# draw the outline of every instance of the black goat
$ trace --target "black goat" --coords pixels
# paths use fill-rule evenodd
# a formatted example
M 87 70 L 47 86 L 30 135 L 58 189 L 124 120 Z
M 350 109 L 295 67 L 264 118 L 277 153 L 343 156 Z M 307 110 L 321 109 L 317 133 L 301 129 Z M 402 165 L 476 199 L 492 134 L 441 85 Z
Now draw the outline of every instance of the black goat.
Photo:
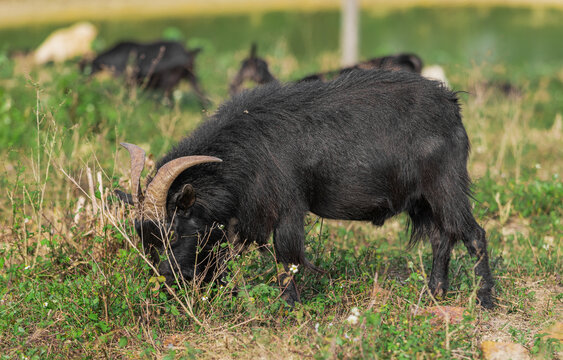
M 276 81 L 275 77 L 270 72 L 266 61 L 256 55 L 257 49 L 256 43 L 252 44 L 249 57 L 244 59 L 241 63 L 241 68 L 231 83 L 230 88 L 230 95 L 233 96 L 241 91 L 244 81 L 252 81 L 259 85 L 271 82 Z
M 395 55 L 391 55 L 373 58 L 359 63 L 349 67 L 326 72 L 309 75 L 299 80 L 300 81 L 308 81 L 319 80 L 324 81 L 332 79 L 336 77 L 354 70 L 363 69 L 363 70 L 378 69 L 384 69 L 396 71 L 406 71 L 420 74 L 423 67 L 423 62 L 416 54 L 397 54 Z
M 195 71 L 195 57 L 202 49 L 196 49 L 186 50 L 183 45 L 177 42 L 165 41 L 159 41 L 146 44 L 134 42 L 121 42 L 110 49 L 98 55 L 91 63 L 91 75 L 106 69 L 118 76 L 123 74 L 129 64 L 132 68 L 131 76 L 137 85 L 144 86 L 149 89 L 162 90 L 168 98 L 174 89 L 182 79 L 186 79 L 191 85 L 202 103 L 206 103 L 207 101 L 200 87 Z M 81 66 L 84 70 L 85 65 L 84 61 Z
M 368 221 L 381 226 L 387 218 L 407 211 L 412 223 L 412 243 L 429 236 L 433 252 L 433 264 L 428 286 L 434 294 L 443 294 L 448 286 L 448 267 L 452 246 L 461 239 L 471 255 L 477 258 L 475 272 L 482 282 L 477 296 L 483 307 L 493 307 L 491 292 L 494 283 L 489 268 L 485 233 L 472 216 L 470 201 L 470 180 L 466 167 L 469 150 L 469 141 L 462 121 L 457 96 L 439 83 L 408 72 L 354 70 L 327 83 L 316 81 L 284 85 L 273 83 L 240 94 L 221 106 L 215 114 L 189 136 L 184 139 L 157 163 L 158 172 L 149 180 L 146 192 L 141 191 L 139 180 L 144 162 L 144 152 L 134 145 L 125 144 L 131 153 L 133 197 L 127 197 L 137 208 L 136 229 L 146 246 L 162 247 L 161 236 L 171 229 L 169 260 L 161 262 L 159 271 L 168 278 L 173 280 L 173 267 L 189 280 L 203 272 L 196 259 L 208 258 L 208 246 L 197 253 L 198 237 L 207 238 L 214 224 L 223 224 L 244 244 L 267 242 L 272 231 L 276 258 L 287 269 L 291 264 L 314 268 L 305 257 L 304 215 L 310 211 L 324 218 Z M 290 304 L 300 299 L 294 283 L 290 282 L 283 295 Z M 212 242 L 221 240 L 219 235 L 211 231 Z
M 377 57 L 359 63 L 353 66 L 326 72 L 313 74 L 307 76 L 296 81 L 310 81 L 317 80 L 326 81 L 351 71 L 361 69 L 367 70 L 370 69 L 385 69 L 399 71 L 408 71 L 417 73 L 421 72 L 423 65 L 422 59 L 414 54 L 397 54 L 381 57 Z M 267 83 L 277 81 L 275 77 L 270 72 L 266 61 L 256 55 L 256 44 L 252 44 L 249 57 L 245 59 L 241 62 L 241 66 L 237 74 L 231 83 L 230 88 L 230 95 L 232 96 L 240 92 L 245 81 L 252 81 L 258 85 L 266 84 Z

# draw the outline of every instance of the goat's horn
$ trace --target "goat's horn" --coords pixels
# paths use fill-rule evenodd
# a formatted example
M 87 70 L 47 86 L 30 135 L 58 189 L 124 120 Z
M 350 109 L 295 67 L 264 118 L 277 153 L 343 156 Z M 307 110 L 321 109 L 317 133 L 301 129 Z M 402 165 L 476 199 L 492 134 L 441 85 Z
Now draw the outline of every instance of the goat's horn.
M 142 197 L 140 182 L 140 177 L 145 165 L 145 151 L 141 148 L 136 145 L 127 143 L 121 143 L 119 144 L 128 150 L 131 158 L 131 187 L 133 202 L 135 207 L 139 210 L 139 204 Z
M 257 44 L 256 43 L 252 43 L 251 45 L 250 58 L 252 58 L 252 59 L 256 57 L 257 48 Z
M 209 156 L 186 156 L 172 160 L 161 167 L 146 189 L 145 198 L 143 204 L 143 215 L 148 219 L 159 220 L 163 219 L 166 213 L 166 202 L 169 188 L 175 179 L 185 170 L 198 164 L 213 162 L 221 162 L 222 160 L 218 158 Z

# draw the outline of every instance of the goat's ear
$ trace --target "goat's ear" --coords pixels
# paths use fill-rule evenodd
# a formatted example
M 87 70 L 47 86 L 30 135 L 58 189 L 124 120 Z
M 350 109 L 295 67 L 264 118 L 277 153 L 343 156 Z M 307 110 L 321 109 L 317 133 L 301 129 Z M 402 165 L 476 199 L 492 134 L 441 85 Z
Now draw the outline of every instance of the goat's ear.
M 175 195 L 175 206 L 183 210 L 186 210 L 192 206 L 195 202 L 196 198 L 196 194 L 194 189 L 191 184 L 186 184 L 182 186 L 181 191 Z
M 118 189 L 116 189 L 115 191 L 114 189 L 114 194 L 124 203 L 128 205 L 134 205 L 133 199 L 131 194 L 128 194 Z

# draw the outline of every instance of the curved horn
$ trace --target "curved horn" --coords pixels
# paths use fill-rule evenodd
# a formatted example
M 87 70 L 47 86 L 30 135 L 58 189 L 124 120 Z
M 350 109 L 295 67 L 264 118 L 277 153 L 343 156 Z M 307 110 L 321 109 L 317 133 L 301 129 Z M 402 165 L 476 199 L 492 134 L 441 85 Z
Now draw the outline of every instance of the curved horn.
M 209 156 L 186 156 L 172 160 L 161 167 L 147 188 L 143 205 L 143 214 L 146 218 L 156 220 L 162 219 L 166 213 L 166 202 L 169 188 L 178 175 L 188 168 L 199 164 L 213 162 L 221 162 L 222 160 L 218 158 Z
M 131 158 L 131 187 L 133 202 L 135 207 L 139 210 L 139 202 L 142 197 L 140 182 L 140 177 L 145 165 L 145 151 L 141 148 L 133 144 L 125 143 L 121 143 L 119 144 L 128 150 Z

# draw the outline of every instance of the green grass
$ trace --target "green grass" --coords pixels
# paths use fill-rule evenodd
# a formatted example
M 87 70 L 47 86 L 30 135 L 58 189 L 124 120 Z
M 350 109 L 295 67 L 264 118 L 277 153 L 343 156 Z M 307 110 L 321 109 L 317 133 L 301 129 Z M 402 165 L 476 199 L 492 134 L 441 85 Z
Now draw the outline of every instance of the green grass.
M 129 159 L 117 144 L 122 141 L 135 142 L 149 151 L 149 164 L 205 119 L 191 90 L 184 84 L 169 107 L 157 95 L 128 88 L 115 79 L 95 79 L 86 83 L 73 63 L 31 69 L 29 76 L 20 73 L 17 62 L 0 53 L 0 154 L 2 162 L 0 213 L 0 357 L 5 359 L 84 358 L 299 358 L 479 358 L 481 340 L 492 339 L 519 342 L 538 358 L 553 359 L 562 347 L 558 341 L 542 335 L 553 323 L 562 321 L 561 250 L 563 207 L 561 128 L 561 107 L 555 105 L 563 99 L 563 80 L 557 72 L 513 77 L 522 94 L 508 97 L 482 84 L 492 78 L 505 76 L 508 63 L 450 65 L 458 70 L 449 73 L 453 88 L 470 90 L 462 98 L 465 124 L 474 146 L 469 167 L 474 178 L 475 216 L 487 230 L 498 305 L 494 311 L 484 311 L 475 305 L 476 282 L 472 262 L 461 244 L 454 249 L 450 271 L 450 292 L 436 303 L 429 295 L 425 279 L 431 268 L 430 246 L 422 244 L 407 252 L 406 217 L 397 217 L 380 229 L 364 223 L 319 220 L 311 215 L 307 222 L 307 257 L 328 274 L 311 274 L 300 269 L 296 275 L 304 301 L 291 311 L 279 297 L 271 245 L 260 251 L 253 249 L 229 261 L 230 283 L 225 287 L 189 283 L 171 292 L 143 258 L 131 223 L 132 215 L 110 196 L 113 188 L 128 189 Z M 246 52 L 211 49 L 198 58 L 203 85 L 216 105 L 226 97 L 227 81 Z M 304 72 L 301 61 L 294 56 L 283 39 L 272 43 L 268 57 L 274 72 L 291 79 Z M 462 320 L 452 323 L 436 321 L 426 311 L 437 304 L 465 308 Z M 338 54 L 329 51 L 309 58 L 306 65 L 312 72 L 337 62 Z M 356 323 L 352 316 L 356 307 L 359 315 Z

